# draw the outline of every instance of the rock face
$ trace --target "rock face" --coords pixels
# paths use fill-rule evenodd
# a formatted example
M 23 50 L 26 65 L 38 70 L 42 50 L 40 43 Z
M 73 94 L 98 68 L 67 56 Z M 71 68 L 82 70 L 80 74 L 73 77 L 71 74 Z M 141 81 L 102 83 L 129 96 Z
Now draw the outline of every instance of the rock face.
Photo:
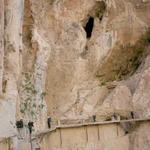
M 150 117 L 150 79 L 150 53 L 150 0 L 53 0 L 44 0 L 40 1 L 34 0 L 0 0 L 0 123 L 0 139 L 17 135 L 16 120 L 23 119 L 26 124 L 30 121 L 34 121 L 35 131 L 42 130 L 47 128 L 47 117 L 49 116 L 55 120 L 87 120 L 95 114 L 99 121 L 110 120 L 114 114 L 123 118 L 146 118 Z M 122 143 L 119 150 L 123 150 L 123 145 L 127 142 L 128 147 L 125 149 L 142 150 L 146 150 L 150 149 L 150 139 L 149 135 L 144 133 L 148 132 L 149 128 L 148 124 L 143 123 L 128 135 L 118 140 L 115 138 L 114 143 Z M 97 149 L 111 149 L 110 145 L 114 145 L 112 149 L 117 149 L 117 144 L 97 143 Z M 79 148 L 75 146 L 69 148 L 74 150 Z M 81 149 L 96 149 L 95 147 L 83 148 Z M 43 150 L 49 145 L 47 144 Z M 17 147 L 15 143 L 13 146 Z M 147 146 L 140 146 L 145 144 Z
M 104 101 L 102 105 L 98 108 L 97 112 L 100 118 L 102 115 L 104 120 L 105 119 L 108 117 L 114 116 L 112 115 L 115 114 L 113 113 L 118 114 L 122 117 L 130 117 L 130 112 L 133 111 L 132 96 L 130 91 L 127 86 L 121 85 L 119 86 L 117 86 L 113 92 L 109 94 L 109 95 Z
M 133 98 L 133 100 L 134 106 L 136 110 L 137 116 L 142 118 L 143 117 L 149 117 L 150 115 L 150 104 L 149 97 L 150 97 L 149 93 L 150 95 L 149 91 L 150 85 L 149 81 L 150 75 L 149 77 L 150 73 L 150 67 L 146 69 L 143 73 L 140 80 L 134 95 Z

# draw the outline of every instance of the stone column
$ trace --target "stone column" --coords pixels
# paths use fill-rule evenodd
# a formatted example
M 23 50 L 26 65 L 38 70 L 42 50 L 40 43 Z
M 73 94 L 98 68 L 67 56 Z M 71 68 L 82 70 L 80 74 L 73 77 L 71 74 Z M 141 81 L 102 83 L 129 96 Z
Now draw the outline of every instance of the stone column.
M 0 109 L 0 138 L 4 138 L 12 136 L 16 134 L 15 124 L 16 122 L 17 102 L 19 101 L 18 86 L 18 82 L 21 70 L 21 66 L 20 59 L 21 58 L 20 51 L 22 48 L 22 30 L 23 12 L 23 8 L 24 0 L 0 0 L 0 93 L 2 93 L 2 80 L 4 81 L 5 85 L 4 87 L 3 85 L 4 93 L 3 101 L 1 101 L 1 107 L 5 109 Z

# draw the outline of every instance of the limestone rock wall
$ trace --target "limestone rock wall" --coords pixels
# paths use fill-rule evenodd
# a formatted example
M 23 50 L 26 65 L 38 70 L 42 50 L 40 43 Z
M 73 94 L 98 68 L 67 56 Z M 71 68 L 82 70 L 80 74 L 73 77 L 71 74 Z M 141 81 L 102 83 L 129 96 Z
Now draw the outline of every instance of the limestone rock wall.
M 123 118 L 131 118 L 133 114 L 137 118 L 150 117 L 150 105 L 149 94 L 150 85 L 149 81 L 150 71 L 149 55 L 150 45 L 150 0 L 0 0 L 0 123 L 0 138 L 6 138 L 17 134 L 16 124 L 16 120 L 23 119 L 25 123 L 32 120 L 35 124 L 35 131 L 42 130 L 47 128 L 47 117 L 50 116 L 56 120 L 71 120 L 80 119 L 84 120 L 89 119 L 92 115 L 96 115 L 98 120 L 109 120 L 113 114 L 119 115 Z M 140 150 L 141 146 L 136 144 L 141 137 L 147 141 L 145 150 L 149 149 L 149 136 L 142 133 L 148 130 L 148 125 L 143 124 L 136 130 L 131 138 L 134 142 L 126 141 L 133 146 L 126 149 Z M 140 143 L 146 143 L 144 140 Z M 109 149 L 106 145 L 105 149 Z
M 120 45 L 125 46 L 129 44 L 134 44 L 149 27 L 149 2 L 139 1 L 102 1 L 87 1 L 85 0 L 75 1 L 52 1 L 51 3 L 46 1 L 41 2 L 33 1 L 31 2 L 35 27 L 33 29 L 33 34 L 37 33 L 47 46 L 50 52 L 47 55 L 49 58 L 47 62 L 47 68 L 45 73 L 46 77 L 45 88 L 46 86 L 46 100 L 48 108 L 48 115 L 58 118 L 86 118 L 93 114 L 98 104 L 102 104 L 105 97 L 98 93 L 109 93 L 109 91 L 103 87 L 99 87 L 100 82 L 98 76 L 105 76 L 105 73 L 101 74 L 105 68 L 112 71 L 114 66 L 105 65 L 109 60 L 108 56 L 115 55 L 113 59 L 118 60 L 118 64 L 120 63 L 118 59 L 124 57 L 123 51 L 118 57 L 117 54 L 113 54 L 113 50 Z M 84 29 L 90 17 L 93 17 L 94 23 L 91 38 L 87 37 L 86 33 Z M 96 7 L 100 7 L 104 2 L 106 6 L 100 19 L 98 15 Z M 106 71 L 106 76 L 109 74 L 114 73 L 112 72 Z M 41 10 L 41 13 L 37 12 L 37 10 Z M 124 55 L 130 55 L 130 52 Z M 46 49 L 43 54 L 46 53 Z

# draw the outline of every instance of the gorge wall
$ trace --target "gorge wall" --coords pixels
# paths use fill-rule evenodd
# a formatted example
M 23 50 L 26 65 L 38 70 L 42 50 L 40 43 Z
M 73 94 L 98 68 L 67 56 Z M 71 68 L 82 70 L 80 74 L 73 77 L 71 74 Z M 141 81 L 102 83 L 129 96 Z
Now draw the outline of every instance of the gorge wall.
M 135 118 L 150 118 L 150 20 L 150 0 L 0 0 L 0 123 L 0 149 L 22 149 L 18 143 L 18 138 L 13 136 L 19 135 L 16 126 L 16 121 L 22 119 L 26 126 L 29 121 L 34 121 L 34 132 L 42 131 L 47 128 L 47 117 L 51 117 L 54 120 L 60 120 L 66 123 L 70 121 L 87 120 L 95 114 L 98 121 L 103 121 L 110 120 L 115 113 L 122 119 Z M 117 149 L 124 150 L 150 150 L 149 122 L 138 125 L 126 135 L 124 129 L 122 129 L 124 139 L 122 143 L 116 136 L 111 136 L 110 145 L 113 140 L 122 145 L 119 148 L 115 143 L 113 149 L 109 146 L 109 137 L 106 146 L 102 148 L 102 143 L 91 139 L 92 145 L 97 145 L 96 147 L 90 146 L 81 146 L 69 145 L 68 150 L 86 149 L 93 150 L 99 149 L 110 150 Z M 41 144 L 41 150 L 50 150 L 49 137 L 45 137 Z M 53 150 L 65 149 L 65 148 L 57 146 Z M 74 135 L 73 131 L 69 131 L 70 136 Z

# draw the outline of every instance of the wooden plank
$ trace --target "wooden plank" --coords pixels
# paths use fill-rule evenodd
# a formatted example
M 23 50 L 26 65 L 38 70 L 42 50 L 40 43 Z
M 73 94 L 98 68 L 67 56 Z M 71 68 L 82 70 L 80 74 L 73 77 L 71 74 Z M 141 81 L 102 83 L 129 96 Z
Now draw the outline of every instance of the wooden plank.
M 62 136 L 61 129 L 59 129 L 59 132 L 60 136 L 59 134 L 60 138 L 60 147 L 62 147 Z

